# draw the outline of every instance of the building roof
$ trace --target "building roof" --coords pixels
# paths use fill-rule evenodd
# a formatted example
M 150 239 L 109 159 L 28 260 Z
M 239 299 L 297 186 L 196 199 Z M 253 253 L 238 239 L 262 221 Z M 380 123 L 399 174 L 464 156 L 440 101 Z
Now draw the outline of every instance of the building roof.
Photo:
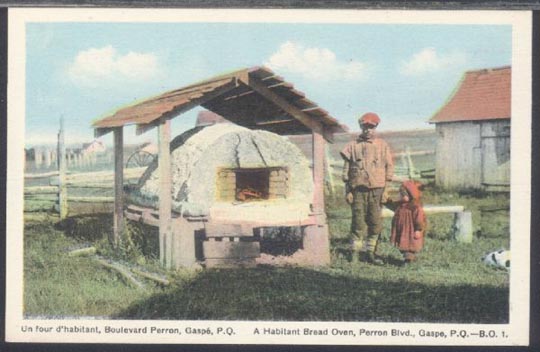
M 156 126 L 165 119 L 171 119 L 199 105 L 239 125 L 254 129 L 261 129 L 280 134 L 305 134 L 320 126 L 324 127 L 325 138 L 329 139 L 334 132 L 342 132 L 346 129 L 325 110 L 307 98 L 291 84 L 265 67 L 252 67 L 217 76 L 179 89 L 173 90 L 120 109 L 113 114 L 93 123 L 97 136 L 108 133 L 114 128 L 133 124 L 137 125 L 137 134 L 142 133 Z
M 507 119 L 511 118 L 511 66 L 470 71 L 464 74 L 456 89 L 445 104 L 428 122 L 435 123 L 500 119 Z

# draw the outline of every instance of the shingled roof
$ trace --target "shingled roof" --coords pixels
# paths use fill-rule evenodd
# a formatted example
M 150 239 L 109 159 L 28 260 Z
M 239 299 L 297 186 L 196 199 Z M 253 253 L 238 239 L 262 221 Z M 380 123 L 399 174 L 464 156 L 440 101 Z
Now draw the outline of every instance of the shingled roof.
M 112 114 L 93 123 L 97 135 L 102 135 L 111 131 L 112 129 L 126 125 L 137 125 L 137 133 L 141 133 L 157 125 L 160 121 L 173 118 L 199 105 L 239 125 L 254 129 L 261 129 L 280 134 L 306 134 L 319 126 L 323 127 L 325 138 L 329 139 L 333 133 L 346 131 L 344 127 L 324 109 L 305 97 L 305 94 L 295 89 L 293 85 L 265 67 L 252 67 L 217 76 L 201 82 L 161 94 L 121 109 Z
M 428 122 L 435 123 L 500 119 L 507 119 L 511 118 L 511 66 L 494 68 L 469 71 L 465 73 L 454 92 L 445 104 Z

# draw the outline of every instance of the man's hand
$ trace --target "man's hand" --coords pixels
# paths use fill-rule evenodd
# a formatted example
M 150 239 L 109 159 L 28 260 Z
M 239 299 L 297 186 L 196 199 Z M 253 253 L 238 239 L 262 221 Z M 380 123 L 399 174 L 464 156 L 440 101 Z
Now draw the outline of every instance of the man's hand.
M 346 202 L 350 205 L 353 203 L 354 199 L 353 192 L 352 188 L 348 182 L 346 182 L 345 185 L 345 198 Z
M 415 231 L 414 234 L 414 239 L 416 239 L 417 240 L 422 238 L 423 236 L 423 235 L 422 231 Z
M 354 197 L 352 192 L 348 192 L 346 195 L 346 201 L 349 205 L 353 204 L 354 198 Z
M 381 204 L 385 204 L 389 202 L 389 196 L 388 192 L 387 187 L 385 187 L 382 194 L 381 199 Z

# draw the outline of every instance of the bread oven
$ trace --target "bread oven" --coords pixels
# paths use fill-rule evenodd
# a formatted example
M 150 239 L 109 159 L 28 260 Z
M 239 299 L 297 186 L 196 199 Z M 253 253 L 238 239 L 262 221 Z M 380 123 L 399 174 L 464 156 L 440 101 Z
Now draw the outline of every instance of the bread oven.
M 324 206 L 324 173 L 325 141 L 331 141 L 333 133 L 345 131 L 338 121 L 269 69 L 262 67 L 253 67 L 218 76 L 183 88 L 167 92 L 119 110 L 112 115 L 95 122 L 96 137 L 114 131 L 115 151 L 115 200 L 114 229 L 111 242 L 118 243 L 126 219 L 159 227 L 160 261 L 167 268 L 189 267 L 199 260 L 208 266 L 246 264 L 255 264 L 260 256 L 260 234 L 271 228 L 293 228 L 301 230 L 301 249 L 305 254 L 298 264 L 326 265 L 329 260 L 329 241 Z M 158 127 L 158 158 L 146 170 L 138 183 L 123 194 L 123 126 L 136 123 L 139 134 Z M 222 123 L 209 126 L 198 126 L 170 140 L 170 120 L 199 105 L 233 123 Z M 308 140 L 312 158 L 308 160 L 304 154 L 283 135 L 310 134 Z
M 299 148 L 283 137 L 267 131 L 252 130 L 233 124 L 219 124 L 190 130 L 174 139 L 171 144 L 175 148 L 171 151 L 172 207 L 175 216 L 188 219 L 193 223 L 199 223 L 203 242 L 202 260 L 215 259 L 211 262 L 233 263 L 254 263 L 259 253 L 257 237 L 261 228 L 284 226 L 304 226 L 310 221 L 311 205 L 313 198 L 313 180 L 309 162 Z M 158 209 L 160 178 L 156 160 L 144 173 L 136 186 L 131 188 L 126 194 L 130 204 L 151 209 Z M 216 246 L 229 248 L 221 250 L 237 253 L 217 253 Z M 208 255 L 220 256 L 224 258 L 208 258 Z M 242 253 L 248 247 L 248 257 Z M 244 249 L 234 251 L 236 247 Z

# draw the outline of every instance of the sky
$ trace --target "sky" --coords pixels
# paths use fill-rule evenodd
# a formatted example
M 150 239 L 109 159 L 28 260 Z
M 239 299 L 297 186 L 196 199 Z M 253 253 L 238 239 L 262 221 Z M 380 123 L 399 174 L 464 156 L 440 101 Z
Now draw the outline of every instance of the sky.
M 433 128 L 427 121 L 443 105 L 455 88 L 465 71 L 511 65 L 511 25 L 332 24 L 258 23 L 67 23 L 28 23 L 26 29 L 26 104 L 25 143 L 30 146 L 55 142 L 60 117 L 64 119 L 67 143 L 90 142 L 93 138 L 92 121 L 111 114 L 117 109 L 135 101 L 237 69 L 266 65 L 352 130 L 358 130 L 357 117 L 368 111 L 376 112 L 382 120 L 378 130 L 387 131 Z M 194 109 L 172 120 L 173 136 L 193 127 L 198 109 Z M 137 137 L 133 127 L 127 127 L 124 134 L 125 143 L 137 143 L 154 140 L 157 133 L 153 130 Z M 110 145 L 110 134 L 101 139 Z

